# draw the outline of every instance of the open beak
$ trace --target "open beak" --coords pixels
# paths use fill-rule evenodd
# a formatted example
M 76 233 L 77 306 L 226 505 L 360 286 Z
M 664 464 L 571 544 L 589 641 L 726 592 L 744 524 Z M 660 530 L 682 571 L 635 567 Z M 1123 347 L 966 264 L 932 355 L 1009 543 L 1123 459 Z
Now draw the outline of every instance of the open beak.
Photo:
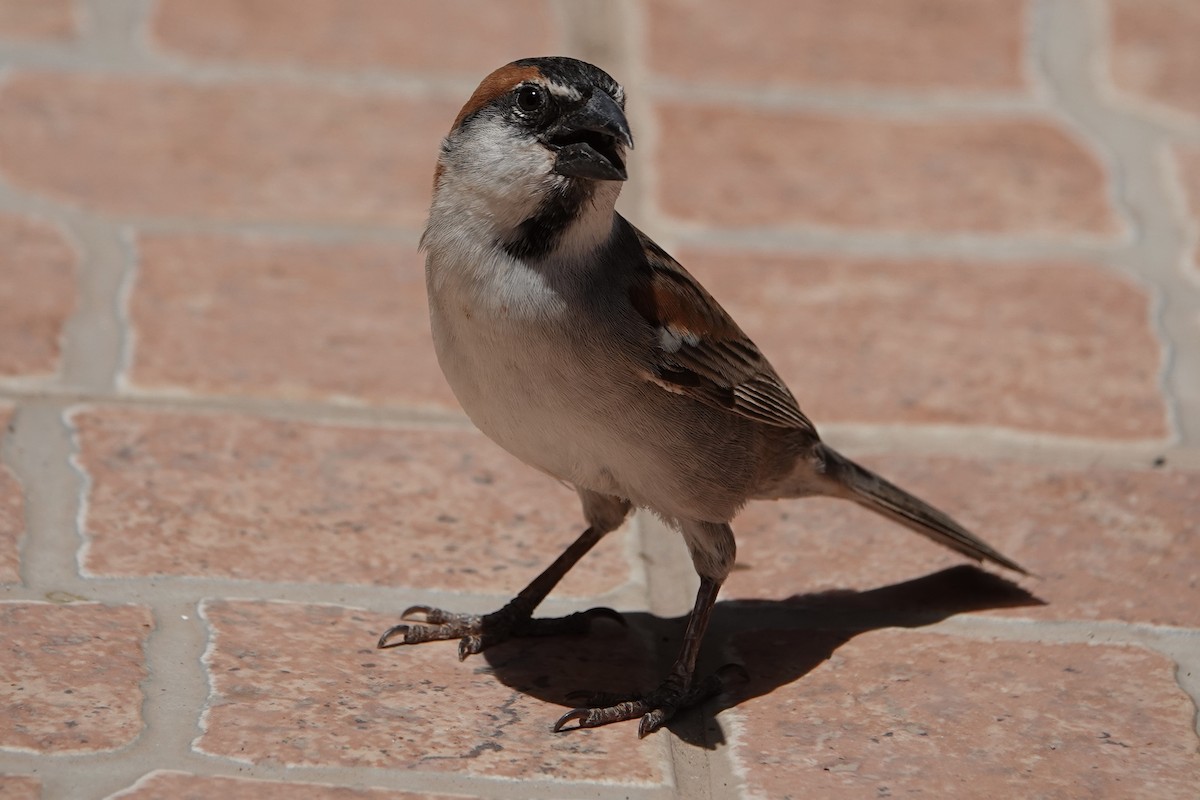
M 554 171 L 560 175 L 597 180 L 623 181 L 628 177 L 623 157 L 624 149 L 633 149 L 633 140 L 625 114 L 615 101 L 606 92 L 595 90 L 583 106 L 568 113 L 546 134 L 545 143 L 557 152 Z

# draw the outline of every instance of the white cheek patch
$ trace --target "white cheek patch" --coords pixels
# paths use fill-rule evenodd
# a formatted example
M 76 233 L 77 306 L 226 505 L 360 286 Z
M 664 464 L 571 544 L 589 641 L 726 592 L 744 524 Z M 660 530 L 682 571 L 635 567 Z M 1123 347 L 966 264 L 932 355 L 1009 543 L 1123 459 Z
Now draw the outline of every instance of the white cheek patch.
M 700 345 L 700 336 L 688 331 L 679 331 L 667 326 L 659 327 L 659 343 L 664 352 L 675 353 L 685 344 L 692 347 Z
M 513 226 L 529 216 L 539 203 L 544 181 L 552 174 L 553 154 L 531 137 L 522 135 L 499 117 L 479 117 L 472 122 L 469 134 L 470 147 L 459 145 L 453 149 L 453 156 L 447 155 L 447 160 L 453 159 L 454 167 L 445 177 L 468 190 L 467 194 L 456 195 L 456 202 L 476 205 L 494 217 L 501 227 Z

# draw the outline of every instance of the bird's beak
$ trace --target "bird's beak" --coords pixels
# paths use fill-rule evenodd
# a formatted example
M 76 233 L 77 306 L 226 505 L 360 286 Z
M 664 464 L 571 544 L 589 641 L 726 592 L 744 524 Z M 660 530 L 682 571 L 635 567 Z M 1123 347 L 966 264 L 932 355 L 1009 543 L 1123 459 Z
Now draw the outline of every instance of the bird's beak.
M 545 141 L 557 154 L 553 170 L 560 175 L 597 180 L 624 181 L 628 177 L 623 157 L 624 149 L 633 149 L 633 141 L 626 116 L 618 104 L 605 92 L 596 89 L 583 106 L 564 115 L 554 127 L 547 132 Z

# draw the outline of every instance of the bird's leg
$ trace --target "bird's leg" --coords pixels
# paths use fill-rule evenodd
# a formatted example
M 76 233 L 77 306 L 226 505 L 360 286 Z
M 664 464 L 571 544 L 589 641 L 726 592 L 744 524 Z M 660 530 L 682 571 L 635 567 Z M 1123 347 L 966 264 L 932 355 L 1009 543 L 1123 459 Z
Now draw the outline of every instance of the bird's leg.
M 597 727 L 611 723 L 641 718 L 638 730 L 639 739 L 658 729 L 679 710 L 702 703 L 745 677 L 744 669 L 729 664 L 712 675 L 697 681 L 695 675 L 698 654 L 719 590 L 733 563 L 735 550 L 732 532 L 727 524 L 705 523 L 683 523 L 682 528 L 701 579 L 694 606 L 688 619 L 681 651 L 664 681 L 649 694 L 622 700 L 607 695 L 591 697 L 600 707 L 576 708 L 563 715 L 554 725 L 554 731 L 559 731 L 570 722 L 577 722 L 579 728 Z
M 586 632 L 592 620 L 601 617 L 623 621 L 618 612 L 605 608 L 596 608 L 559 618 L 533 619 L 532 612 L 576 562 L 594 546 L 605 533 L 590 526 L 583 534 L 511 601 L 497 611 L 484 615 L 462 614 L 422 605 L 413 606 L 404 611 L 400 618 L 406 621 L 390 628 L 379 638 L 379 648 L 459 638 L 459 660 L 513 637 L 549 635 Z
M 559 557 L 508 603 L 497 611 L 484 615 L 462 614 L 422 605 L 409 607 L 400 617 L 405 621 L 386 630 L 377 642 L 379 648 L 459 638 L 459 660 L 510 638 L 585 633 L 594 619 L 605 618 L 625 624 L 620 614 L 610 608 L 595 608 L 563 617 L 533 619 L 532 613 L 571 568 L 606 534 L 619 527 L 630 509 L 630 503 L 621 499 L 579 490 L 586 517 L 591 524 Z

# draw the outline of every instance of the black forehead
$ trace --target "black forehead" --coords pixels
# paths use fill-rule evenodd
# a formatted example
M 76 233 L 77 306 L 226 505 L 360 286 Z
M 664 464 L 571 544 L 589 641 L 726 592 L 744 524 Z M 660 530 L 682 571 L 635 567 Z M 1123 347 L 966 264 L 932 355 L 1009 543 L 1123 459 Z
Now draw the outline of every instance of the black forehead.
M 592 64 L 569 57 L 538 57 L 523 59 L 513 62 L 513 66 L 522 67 L 532 67 L 538 69 L 546 80 L 565 86 L 582 89 L 591 86 L 598 87 L 615 100 L 623 107 L 624 103 L 623 91 L 619 84 L 606 72 Z
M 599 88 L 611 97 L 623 108 L 624 104 L 624 91 L 606 72 L 586 62 L 567 57 L 539 57 L 522 59 L 503 66 L 486 76 L 459 112 L 451 128 L 452 133 L 468 124 L 482 113 L 503 107 L 505 97 L 516 87 L 527 81 L 544 81 L 578 92 L 580 97 L 589 97 L 593 88 Z

